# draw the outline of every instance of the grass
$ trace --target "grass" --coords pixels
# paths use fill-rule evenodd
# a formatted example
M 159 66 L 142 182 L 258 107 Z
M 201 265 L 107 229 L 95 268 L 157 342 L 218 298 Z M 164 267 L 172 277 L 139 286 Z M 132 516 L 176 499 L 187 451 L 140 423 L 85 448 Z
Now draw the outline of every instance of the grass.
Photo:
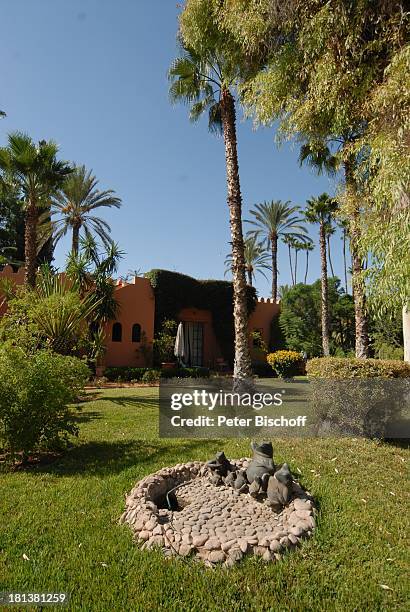
M 249 455 L 249 440 L 160 440 L 157 435 L 158 419 L 157 388 L 105 390 L 82 408 L 80 436 L 74 447 L 55 463 L 25 472 L 0 474 L 0 590 L 39 591 L 67 591 L 72 595 L 68 609 L 78 611 L 147 611 L 164 609 L 173 611 L 234 610 L 343 610 L 368 611 L 409 609 L 408 584 L 405 580 L 408 483 L 406 468 L 407 450 L 397 445 L 361 440 L 274 440 L 275 459 L 289 462 L 293 470 L 300 470 L 302 483 L 314 494 L 320 506 L 318 527 L 313 538 L 275 564 L 265 565 L 260 559 L 248 558 L 231 570 L 220 568 L 209 570 L 190 560 L 166 560 L 157 552 L 142 551 L 134 544 L 128 527 L 116 524 L 124 506 L 124 496 L 140 478 L 165 466 L 188 460 L 209 458 L 219 449 L 224 448 L 228 457 Z

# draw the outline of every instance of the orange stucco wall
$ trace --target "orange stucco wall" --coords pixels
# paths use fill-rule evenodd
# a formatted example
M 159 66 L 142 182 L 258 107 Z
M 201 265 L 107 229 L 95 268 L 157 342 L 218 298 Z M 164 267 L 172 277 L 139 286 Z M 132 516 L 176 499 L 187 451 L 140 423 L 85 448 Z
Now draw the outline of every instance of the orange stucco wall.
M 106 326 L 106 352 L 104 361 L 106 366 L 130 366 L 137 367 L 148 366 L 152 364 L 152 345 L 154 334 L 154 324 L 155 302 L 154 294 L 149 280 L 145 278 L 135 277 L 134 282 L 130 284 L 117 284 L 115 296 L 119 306 L 117 321 L 122 325 L 122 342 L 113 342 L 112 337 L 112 329 L 115 322 L 109 322 Z M 132 342 L 132 326 L 137 323 L 141 326 L 141 342 Z
M 148 278 L 136 277 L 132 283 L 117 282 L 115 296 L 119 306 L 119 310 L 116 322 L 121 323 L 122 333 L 122 338 L 120 342 L 113 341 L 112 336 L 113 321 L 108 323 L 105 328 L 106 334 L 106 351 L 104 359 L 105 366 L 121 366 L 140 367 L 152 365 L 152 350 L 154 334 L 155 300 L 154 293 Z M 185 322 L 199 322 L 203 324 L 203 365 L 213 368 L 222 356 L 213 327 L 211 311 L 192 308 L 185 308 L 178 314 L 178 320 Z M 264 342 L 269 346 L 271 324 L 272 318 L 279 312 L 280 306 L 272 300 L 263 298 L 258 300 L 256 307 L 249 320 L 249 332 L 260 331 Z M 22 284 L 24 280 L 24 267 L 15 273 L 10 266 L 6 266 L 0 273 L 0 278 L 6 278 L 17 284 Z M 132 328 L 137 322 L 141 327 L 141 342 L 132 342 Z M 260 360 L 260 352 L 252 350 L 252 357 Z M 7 305 L 0 306 L 0 317 L 4 312 Z M 253 349 L 251 337 L 249 346 Z
M 249 319 L 249 332 L 260 331 L 263 339 L 267 347 L 269 348 L 271 324 L 273 317 L 279 313 L 281 306 L 272 299 L 267 299 L 259 298 L 256 307 Z

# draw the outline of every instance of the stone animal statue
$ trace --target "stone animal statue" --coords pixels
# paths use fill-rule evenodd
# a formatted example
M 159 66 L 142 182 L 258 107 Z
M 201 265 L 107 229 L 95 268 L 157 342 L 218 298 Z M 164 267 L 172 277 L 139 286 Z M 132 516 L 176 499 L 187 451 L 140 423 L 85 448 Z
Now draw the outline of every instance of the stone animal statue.
M 222 450 L 216 454 L 215 459 L 209 460 L 207 463 L 207 465 L 211 471 L 209 480 L 216 485 L 222 484 L 222 479 L 227 477 L 228 473 L 235 471 L 236 467 L 229 462 Z
M 273 475 L 276 469 L 273 460 L 273 452 L 272 443 L 264 441 L 260 444 L 252 441 L 251 445 L 254 455 L 246 471 L 246 477 L 250 485 L 257 478 L 262 478 L 266 474 Z
M 276 471 L 274 475 L 269 477 L 266 493 L 267 499 L 266 503 L 276 511 L 280 511 L 289 501 L 292 494 L 293 486 L 293 481 L 291 473 L 287 464 L 285 462 L 280 469 Z

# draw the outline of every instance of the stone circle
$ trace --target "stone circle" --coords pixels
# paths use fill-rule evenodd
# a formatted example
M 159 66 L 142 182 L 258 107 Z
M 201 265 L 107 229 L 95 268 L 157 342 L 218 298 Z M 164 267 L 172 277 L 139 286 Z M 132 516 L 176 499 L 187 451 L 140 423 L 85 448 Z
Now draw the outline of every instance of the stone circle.
M 142 543 L 142 549 L 161 548 L 167 557 L 179 555 L 183 557 L 194 556 L 209 566 L 223 563 L 228 567 L 239 561 L 245 555 L 255 555 L 267 562 L 275 562 L 289 548 L 297 546 L 302 539 L 311 536 L 315 526 L 315 506 L 311 495 L 294 480 L 292 488 L 293 492 L 289 504 L 279 512 L 275 512 L 271 507 L 247 494 L 240 494 L 231 487 L 224 485 L 217 486 L 209 480 L 210 470 L 205 462 L 191 462 L 161 469 L 141 480 L 126 497 L 126 509 L 119 522 L 129 524 L 138 542 Z M 166 495 L 178 486 L 174 492 L 178 506 L 178 510 L 169 510 Z M 240 469 L 245 469 L 250 461 L 247 457 L 231 462 Z

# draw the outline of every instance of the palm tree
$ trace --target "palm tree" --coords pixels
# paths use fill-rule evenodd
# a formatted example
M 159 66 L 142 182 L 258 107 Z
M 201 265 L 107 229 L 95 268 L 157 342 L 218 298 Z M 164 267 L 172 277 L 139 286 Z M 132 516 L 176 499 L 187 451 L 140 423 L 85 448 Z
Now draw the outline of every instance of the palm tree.
M 333 267 L 331 255 L 331 251 L 330 236 L 334 234 L 335 232 L 335 228 L 333 225 L 333 220 L 330 216 L 329 221 L 329 222 L 326 227 L 326 232 L 327 252 L 328 258 L 331 274 L 333 278 L 335 275 Z
M 369 352 L 368 319 L 365 290 L 363 279 L 363 257 L 359 247 L 361 233 L 360 218 L 360 202 L 355 171 L 357 160 L 355 154 L 351 153 L 352 144 L 355 140 L 355 135 L 347 134 L 333 140 L 339 146 L 339 154 L 343 151 L 343 166 L 347 200 L 350 200 L 349 225 L 350 248 L 352 263 L 352 290 L 355 306 L 355 352 L 357 358 L 368 358 Z M 329 146 L 322 142 L 308 143 L 302 146 L 299 158 L 300 164 L 306 163 L 315 169 L 319 175 L 324 171 L 331 175 L 335 173 L 340 163 L 338 157 L 331 152 Z
M 278 275 L 277 256 L 278 242 L 279 238 L 289 235 L 296 238 L 301 238 L 306 232 L 305 228 L 302 224 L 302 219 L 299 212 L 300 208 L 297 206 L 291 206 L 289 201 L 285 202 L 277 201 L 273 201 L 256 204 L 254 208 L 250 212 L 254 219 L 246 221 L 256 227 L 249 233 L 263 240 L 267 247 L 271 249 L 272 267 L 272 296 L 275 301 L 277 300 L 277 279 Z
M 305 216 L 307 221 L 314 224 L 319 224 L 319 235 L 321 263 L 321 308 L 322 330 L 322 341 L 323 355 L 329 356 L 329 313 L 328 290 L 327 260 L 326 247 L 326 229 L 330 221 L 332 215 L 337 209 L 337 202 L 324 193 L 317 197 L 314 197 L 307 201 L 307 207 L 305 211 Z
M 270 259 L 263 245 L 257 241 L 257 237 L 247 235 L 244 240 L 244 246 L 245 268 L 249 286 L 252 286 L 257 272 L 259 272 L 267 281 L 267 277 L 263 270 L 271 270 Z M 226 269 L 225 274 L 232 271 L 232 255 L 231 253 L 226 256 L 225 265 Z
M 287 234 L 283 236 L 282 241 L 288 248 L 289 264 L 292 283 L 292 286 L 294 286 L 295 282 L 293 270 L 292 254 L 292 250 L 294 243 L 294 239 L 292 235 L 291 234 Z
M 200 52 L 184 46 L 182 55 L 173 62 L 169 71 L 170 87 L 170 98 L 172 102 L 184 102 L 190 105 L 190 120 L 197 121 L 206 111 L 208 115 L 208 125 L 211 132 L 222 132 L 224 138 L 227 181 L 227 200 L 229 209 L 232 252 L 232 263 L 234 307 L 235 345 L 234 378 L 237 382 L 252 377 L 251 360 L 248 339 L 248 324 L 247 291 L 245 271 L 244 244 L 242 228 L 242 201 L 239 174 L 236 127 L 236 108 L 233 90 L 237 84 L 241 71 L 236 62 L 219 48 L 224 43 L 218 40 L 200 48 Z
M 61 186 L 72 170 L 66 162 L 57 160 L 58 146 L 53 142 L 40 141 L 37 146 L 28 135 L 18 132 L 8 135 L 8 146 L 0 149 L 0 168 L 6 176 L 11 177 L 21 193 L 25 209 L 25 263 L 26 269 L 25 280 L 29 286 L 34 287 L 36 279 L 36 264 L 38 245 L 37 229 L 39 213 L 41 209 L 49 205 L 50 199 Z
M 347 263 L 346 246 L 348 238 L 348 221 L 346 218 L 338 217 L 337 220 L 337 226 L 341 229 L 342 233 L 342 241 L 343 245 L 342 249 L 343 253 L 344 272 L 344 276 L 345 292 L 347 295 L 348 291 L 348 274 Z
M 299 240 L 295 238 L 292 239 L 293 245 L 292 245 L 295 251 L 294 277 L 294 284 L 297 285 L 297 273 L 298 255 L 299 251 L 306 251 L 307 255 L 307 267 L 308 265 L 308 256 L 309 250 L 313 250 L 313 244 L 310 238 L 307 236 Z M 306 278 L 307 272 L 306 270 L 305 275 L 305 280 Z M 305 283 L 306 284 L 306 279 Z
M 106 246 L 110 244 L 110 227 L 104 220 L 92 214 L 97 208 L 110 207 L 121 208 L 121 199 L 115 195 L 113 190 L 101 191 L 97 189 L 98 181 L 95 176 L 83 166 L 78 167 L 74 166 L 73 172 L 64 183 L 61 189 L 54 197 L 52 214 L 61 216 L 52 225 L 56 231 L 54 239 L 56 244 L 69 230 L 72 230 L 72 252 L 77 255 L 79 248 L 80 231 L 83 227 L 86 236 L 95 233 Z
M 304 242 L 302 249 L 306 252 L 306 263 L 304 279 L 304 284 L 307 284 L 307 280 L 309 265 L 309 253 L 313 251 L 315 247 L 314 242 L 311 240 Z

